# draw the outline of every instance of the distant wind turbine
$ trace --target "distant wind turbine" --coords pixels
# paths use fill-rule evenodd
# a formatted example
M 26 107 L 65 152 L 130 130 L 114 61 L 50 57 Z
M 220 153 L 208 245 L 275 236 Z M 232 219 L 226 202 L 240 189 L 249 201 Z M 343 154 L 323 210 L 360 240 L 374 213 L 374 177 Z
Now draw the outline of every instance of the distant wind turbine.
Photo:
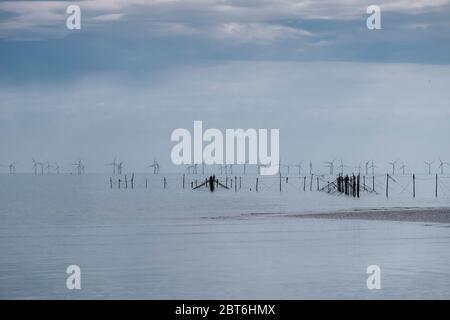
M 48 160 L 45 164 L 46 166 L 45 167 L 47 170 L 47 174 L 50 174 L 51 172 L 51 166 Z
M 299 176 L 301 175 L 302 167 L 302 165 L 303 161 L 302 161 L 296 165 L 294 166 L 298 168 L 298 172 Z
M 439 159 L 440 165 L 439 164 L 438 169 L 440 169 L 441 173 L 441 175 L 444 175 L 445 167 L 447 165 L 449 165 L 449 163 L 445 162 L 442 161 L 440 157 Z
M 325 167 L 329 168 L 329 171 L 330 175 L 334 175 L 334 164 L 335 160 L 331 161 L 329 161 L 325 162 Z
M 405 170 L 407 167 L 404 162 L 403 160 L 402 163 L 402 164 L 400 168 L 402 169 L 402 174 L 405 175 Z
M 392 167 L 392 176 L 395 176 L 395 173 L 396 163 L 399 161 L 397 160 L 390 162 L 387 163 L 390 164 Z
M 11 163 L 8 167 L 9 167 L 9 173 L 11 174 L 15 174 L 16 170 L 16 162 Z
M 108 166 L 112 166 L 113 170 L 113 175 L 116 175 L 117 161 L 117 157 L 115 157 L 113 161 L 114 162 L 109 163 Z
M 55 167 L 54 165 L 56 173 L 59 174 L 60 174 L 60 167 L 56 161 L 55 163 Z
M 122 175 L 124 164 L 124 163 L 122 160 L 119 164 L 118 162 L 117 169 L 117 173 L 120 175 Z
M 33 160 L 33 165 L 32 169 L 34 170 L 34 174 L 37 175 L 37 170 L 38 164 L 33 157 L 32 162 Z
M 428 170 L 428 174 L 431 175 L 431 170 L 432 172 L 431 168 L 434 163 L 434 161 L 430 162 L 425 161 L 426 166 L 427 164 Z
M 155 159 L 154 158 L 153 164 L 152 164 L 148 167 L 153 168 L 153 173 L 155 174 L 159 174 L 160 168 L 160 166 L 157 160 Z M 195 164 L 194 170 L 195 168 L 195 173 L 197 173 L 197 168 Z

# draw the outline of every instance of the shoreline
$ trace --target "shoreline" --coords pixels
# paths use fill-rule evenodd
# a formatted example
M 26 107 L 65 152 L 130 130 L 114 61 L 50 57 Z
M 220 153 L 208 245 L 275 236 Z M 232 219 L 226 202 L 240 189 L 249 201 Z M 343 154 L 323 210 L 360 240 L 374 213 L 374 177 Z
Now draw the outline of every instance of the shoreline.
M 446 207 L 444 208 L 407 208 L 403 209 L 399 208 L 367 209 L 360 209 L 353 211 L 342 211 L 319 213 L 296 214 L 284 215 L 287 217 L 298 218 L 348 220 L 363 220 L 386 221 L 424 222 L 431 223 L 440 223 L 445 224 L 450 223 L 450 207 Z

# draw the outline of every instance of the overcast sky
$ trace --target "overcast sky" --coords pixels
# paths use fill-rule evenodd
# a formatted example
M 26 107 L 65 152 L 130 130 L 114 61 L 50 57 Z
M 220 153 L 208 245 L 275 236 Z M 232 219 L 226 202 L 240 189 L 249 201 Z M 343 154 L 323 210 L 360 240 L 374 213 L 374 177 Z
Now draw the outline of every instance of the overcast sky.
M 82 11 L 82 30 L 70 31 L 66 29 L 66 9 L 68 1 L 0 1 L 0 163 L 18 162 L 18 171 L 31 171 L 31 157 L 44 161 L 58 161 L 64 170 L 69 170 L 69 164 L 80 157 L 86 160 L 89 171 L 107 171 L 105 164 L 117 156 L 125 161 L 127 170 L 141 171 L 157 156 L 165 171 L 176 169 L 170 163 L 170 133 L 181 126 L 192 131 L 193 120 L 203 120 L 205 127 L 228 128 L 280 128 L 282 161 L 288 163 L 313 160 L 324 172 L 323 161 L 338 158 L 353 166 L 361 160 L 376 160 L 385 167 L 382 161 L 401 159 L 420 170 L 425 171 L 424 160 L 450 159 L 450 2 L 446 0 L 395 0 L 378 2 L 355 0 L 336 1 L 240 0 L 103 0 L 78 2 Z M 382 11 L 382 30 L 371 31 L 366 28 L 366 7 L 371 4 L 379 4 Z

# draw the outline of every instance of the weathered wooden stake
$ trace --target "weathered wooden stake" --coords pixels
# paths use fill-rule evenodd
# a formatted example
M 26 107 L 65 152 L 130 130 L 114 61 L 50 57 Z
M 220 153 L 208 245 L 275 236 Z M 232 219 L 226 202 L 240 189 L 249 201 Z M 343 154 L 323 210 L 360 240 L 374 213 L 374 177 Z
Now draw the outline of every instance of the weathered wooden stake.
M 113 182 L 111 176 L 110 178 L 110 187 L 112 190 L 113 186 Z
M 165 176 L 163 181 L 164 183 L 164 189 L 166 189 L 167 183 L 166 177 Z
M 416 192 L 415 179 L 415 174 L 413 174 L 413 198 L 417 197 L 416 196 Z
M 386 198 L 390 197 L 389 196 L 389 174 L 387 174 L 386 177 L 387 177 L 386 182 Z
M 235 176 L 235 192 L 237 192 L 237 176 Z
M 435 187 L 435 196 L 437 199 L 438 195 L 438 174 L 436 174 L 435 182 L 436 180 Z
M 313 177 L 313 175 L 311 175 L 310 184 L 310 191 L 312 191 Z
M 183 174 L 183 181 L 182 184 L 184 190 L 185 188 L 185 174 Z
M 260 179 L 256 178 L 256 192 L 258 192 L 258 184 L 259 180 Z
M 317 177 L 317 191 L 321 190 L 320 189 L 319 177 Z

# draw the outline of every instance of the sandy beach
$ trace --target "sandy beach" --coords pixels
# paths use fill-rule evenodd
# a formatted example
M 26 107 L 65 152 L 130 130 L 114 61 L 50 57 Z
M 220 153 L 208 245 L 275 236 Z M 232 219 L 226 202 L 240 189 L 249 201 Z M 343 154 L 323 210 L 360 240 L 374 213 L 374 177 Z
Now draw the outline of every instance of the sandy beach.
M 293 215 L 289 215 L 290 217 L 301 218 L 332 219 L 338 219 L 336 220 L 344 219 L 367 220 L 392 221 L 422 222 L 435 223 L 450 223 L 450 208 L 446 207 L 447 208 L 392 208 L 370 209 L 359 209 L 352 211 L 344 211 L 324 213 L 299 214 Z

